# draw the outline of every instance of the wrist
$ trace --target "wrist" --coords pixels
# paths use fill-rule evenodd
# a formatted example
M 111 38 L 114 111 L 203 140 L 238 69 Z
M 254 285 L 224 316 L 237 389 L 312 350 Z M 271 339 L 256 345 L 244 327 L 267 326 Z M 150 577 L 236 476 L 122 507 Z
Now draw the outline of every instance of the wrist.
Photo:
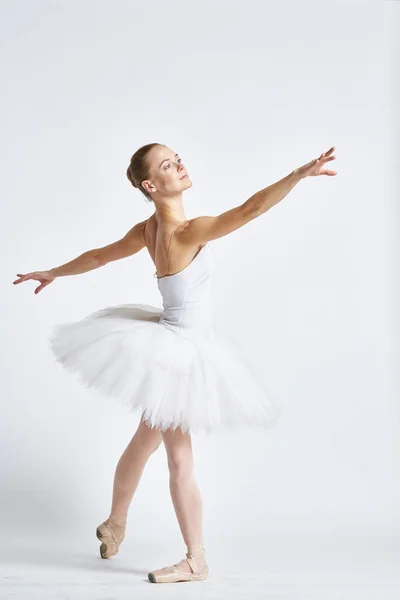
M 297 168 L 292 171 L 291 176 L 292 176 L 294 180 L 299 181 L 305 177 L 301 175 L 301 173 L 300 168 Z

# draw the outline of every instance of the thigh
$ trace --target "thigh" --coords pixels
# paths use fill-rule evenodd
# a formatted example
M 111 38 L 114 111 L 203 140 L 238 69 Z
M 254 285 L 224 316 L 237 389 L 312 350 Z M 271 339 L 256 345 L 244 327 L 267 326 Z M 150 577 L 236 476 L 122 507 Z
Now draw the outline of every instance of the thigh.
M 161 445 L 162 439 L 161 431 L 155 428 L 151 428 L 143 419 L 143 413 L 136 431 L 134 435 L 131 440 L 130 444 L 139 444 L 141 448 L 145 449 L 149 451 L 154 451 Z
M 191 468 L 193 463 L 192 446 L 191 434 L 187 432 L 184 433 L 179 427 L 174 430 L 168 430 L 161 432 L 167 455 L 169 468 L 173 468 L 182 470 L 183 469 Z

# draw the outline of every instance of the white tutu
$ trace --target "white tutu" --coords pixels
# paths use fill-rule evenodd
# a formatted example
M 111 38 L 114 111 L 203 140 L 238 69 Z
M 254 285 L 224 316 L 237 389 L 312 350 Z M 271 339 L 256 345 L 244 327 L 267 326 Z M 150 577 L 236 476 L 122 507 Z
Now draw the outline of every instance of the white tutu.
M 138 411 L 149 426 L 163 430 L 179 428 L 190 433 L 200 431 L 209 433 L 219 429 L 230 431 L 246 426 L 270 428 L 278 421 L 281 411 L 237 350 L 233 350 L 212 325 L 211 315 L 204 291 L 206 283 L 204 262 L 194 261 L 184 271 L 158 279 L 164 302 L 164 308 L 141 304 L 127 304 L 101 309 L 79 321 L 54 326 L 50 338 L 50 344 L 57 360 L 66 368 L 78 374 L 81 383 L 97 389 L 103 396 L 121 401 L 133 411 Z

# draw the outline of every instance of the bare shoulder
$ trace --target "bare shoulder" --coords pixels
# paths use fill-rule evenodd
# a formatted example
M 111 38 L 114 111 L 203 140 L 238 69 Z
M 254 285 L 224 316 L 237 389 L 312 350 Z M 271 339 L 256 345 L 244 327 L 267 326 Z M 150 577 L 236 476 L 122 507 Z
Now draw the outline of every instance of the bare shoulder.
M 128 244 L 132 244 L 136 246 L 140 245 L 141 248 L 146 245 L 145 235 L 145 231 L 147 223 L 149 219 L 144 220 L 139 222 L 134 225 L 124 236 L 121 240 Z
M 229 234 L 238 229 L 260 215 L 248 204 L 244 203 L 220 214 L 215 216 L 200 216 L 186 221 L 180 232 L 179 237 L 183 243 L 192 244 L 202 244 Z
M 144 232 L 147 221 L 147 219 L 137 223 L 120 239 L 108 245 L 96 249 L 96 255 L 100 263 L 103 264 L 130 256 L 138 252 L 147 245 L 146 244 Z

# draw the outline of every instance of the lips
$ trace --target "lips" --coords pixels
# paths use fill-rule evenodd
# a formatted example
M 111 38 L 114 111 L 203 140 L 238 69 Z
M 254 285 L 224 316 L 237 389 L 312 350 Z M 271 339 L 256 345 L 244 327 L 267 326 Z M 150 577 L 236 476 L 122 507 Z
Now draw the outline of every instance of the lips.
M 180 178 L 181 179 L 182 179 L 188 176 L 186 173 L 185 175 Z

